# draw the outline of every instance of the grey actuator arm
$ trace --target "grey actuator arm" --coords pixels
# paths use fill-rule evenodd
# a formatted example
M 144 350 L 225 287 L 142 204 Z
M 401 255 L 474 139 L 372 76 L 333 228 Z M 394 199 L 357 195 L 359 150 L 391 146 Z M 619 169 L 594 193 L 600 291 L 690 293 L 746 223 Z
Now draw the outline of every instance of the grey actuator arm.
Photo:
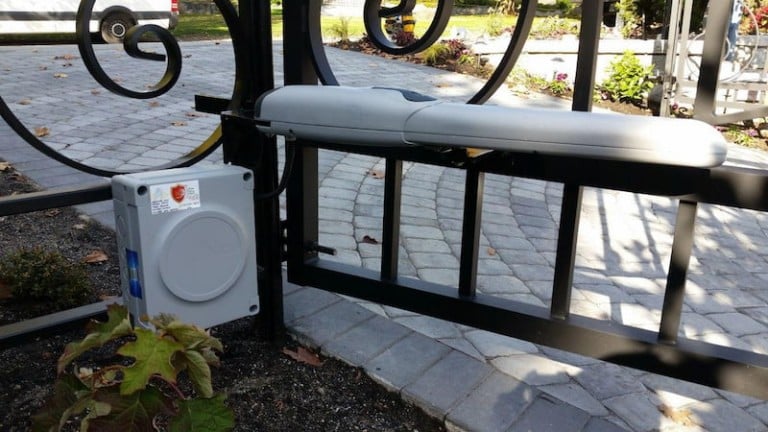
M 260 130 L 265 133 L 283 135 L 288 139 L 298 138 L 343 144 L 387 146 L 417 145 L 479 148 L 513 152 L 521 152 L 695 167 L 713 167 L 724 163 L 728 146 L 721 134 L 708 124 L 694 120 L 540 109 L 512 108 L 444 102 L 421 94 L 397 89 L 299 85 L 280 88 L 264 94 L 256 104 L 256 115 Z

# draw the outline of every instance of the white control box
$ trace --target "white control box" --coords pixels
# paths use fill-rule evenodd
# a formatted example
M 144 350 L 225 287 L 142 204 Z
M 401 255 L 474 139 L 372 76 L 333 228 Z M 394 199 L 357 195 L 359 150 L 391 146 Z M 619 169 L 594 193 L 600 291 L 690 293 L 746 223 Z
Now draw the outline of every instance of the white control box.
M 122 298 L 137 325 L 150 326 L 139 319 L 164 313 L 175 315 L 183 321 L 206 328 L 257 313 L 259 309 L 256 260 L 252 171 L 238 166 L 211 166 L 174 169 L 115 176 L 112 180 L 112 187 L 121 275 Z

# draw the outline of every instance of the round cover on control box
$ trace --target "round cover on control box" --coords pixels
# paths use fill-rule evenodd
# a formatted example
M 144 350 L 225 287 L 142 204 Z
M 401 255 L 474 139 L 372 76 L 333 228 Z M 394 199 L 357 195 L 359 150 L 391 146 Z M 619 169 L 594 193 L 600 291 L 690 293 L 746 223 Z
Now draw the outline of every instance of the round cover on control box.
M 210 300 L 223 294 L 237 281 L 243 271 L 248 254 L 248 244 L 243 228 L 233 219 L 222 212 L 204 211 L 195 213 L 175 224 L 166 238 L 162 240 L 159 267 L 162 281 L 171 292 L 180 299 L 192 302 L 202 302 Z

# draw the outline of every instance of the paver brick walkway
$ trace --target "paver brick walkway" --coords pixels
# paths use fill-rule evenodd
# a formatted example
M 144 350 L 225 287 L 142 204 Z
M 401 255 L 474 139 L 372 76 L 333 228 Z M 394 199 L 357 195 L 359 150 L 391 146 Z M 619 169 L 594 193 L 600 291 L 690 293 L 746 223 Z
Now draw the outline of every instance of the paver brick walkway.
M 457 429 L 480 431 L 768 431 L 768 402 L 757 400 L 622 367 L 392 308 L 348 299 L 313 288 L 286 287 L 286 320 L 291 331 L 303 340 L 364 369 L 376 379 Z M 96 166 L 131 170 L 161 165 L 194 148 L 215 129 L 219 117 L 193 112 L 194 94 L 231 95 L 235 68 L 228 41 L 183 43 L 184 67 L 180 81 L 169 94 L 151 101 L 125 99 L 106 92 L 86 72 L 74 46 L 0 47 L 0 94 L 30 129 L 47 127 L 46 143 L 69 157 Z M 584 197 L 571 312 L 654 330 L 658 326 L 676 206 L 673 199 L 587 188 Z M 684 336 L 768 353 L 768 236 L 768 216 L 757 212 L 701 205 L 681 330 Z M 484 292 L 541 306 L 550 300 L 561 191 L 560 184 L 490 175 L 486 176 L 478 287 Z M 457 284 L 464 173 L 456 169 L 404 163 L 400 272 L 404 275 L 440 283 Z M 320 160 L 320 242 L 339 250 L 335 260 L 378 269 L 381 247 L 361 242 L 365 235 L 380 239 L 383 181 L 368 174 L 384 167 L 382 159 L 322 150 Z M 474 78 L 396 61 L 328 48 L 329 59 L 342 84 L 396 86 L 459 101 L 465 100 L 483 84 Z M 0 125 L 0 155 L 46 188 L 105 180 L 72 170 L 46 158 L 21 141 L 4 125 Z M 114 46 L 101 46 L 96 49 L 103 66 L 126 85 L 143 88 L 157 80 L 162 72 L 157 64 L 127 58 Z M 502 91 L 491 103 L 567 109 L 567 102 L 533 95 L 527 99 Z M 733 146 L 727 163 L 768 168 L 768 154 Z M 83 210 L 101 222 L 112 226 L 111 202 L 83 205 Z M 202 163 L 221 163 L 219 150 Z M 281 60 L 275 58 L 277 80 L 281 80 Z M 661 411 L 690 414 L 673 418 Z M 278 58 L 283 47 L 277 42 L 274 50 Z

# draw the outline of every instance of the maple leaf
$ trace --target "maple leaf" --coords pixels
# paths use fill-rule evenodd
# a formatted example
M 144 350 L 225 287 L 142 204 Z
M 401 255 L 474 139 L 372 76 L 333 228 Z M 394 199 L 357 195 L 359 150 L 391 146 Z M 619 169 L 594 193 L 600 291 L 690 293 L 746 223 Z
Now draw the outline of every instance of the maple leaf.
M 36 137 L 40 137 L 41 138 L 50 135 L 50 129 L 46 127 L 37 127 L 34 129 L 34 133 Z
M 379 170 L 369 170 L 368 173 L 370 176 L 376 179 L 381 179 L 385 178 L 385 174 L 383 171 Z
M 492 151 L 493 150 L 485 149 L 472 148 L 468 148 L 465 150 L 468 157 L 473 158 L 479 157 Z
M 219 340 L 209 335 L 206 331 L 195 325 L 182 322 L 174 318 L 170 319 L 161 315 L 158 319 L 154 319 L 151 321 L 158 329 L 162 329 L 165 333 L 173 337 L 187 349 L 211 348 L 219 351 L 223 351 L 223 346 Z
M 225 432 L 234 429 L 234 415 L 231 409 L 224 404 L 225 395 L 219 395 L 212 398 L 206 399 L 195 399 L 182 401 L 179 405 L 179 414 L 170 421 L 169 428 L 169 432 Z
M 303 347 L 304 346 L 299 346 L 295 352 L 287 348 L 283 348 L 282 352 L 295 360 L 308 365 L 316 367 L 322 366 L 323 362 L 320 359 L 318 355 Z
M 370 236 L 366 235 L 365 235 L 362 240 L 362 243 L 367 244 L 377 245 L 379 244 L 378 240 Z
M 69 76 L 65 73 L 54 73 L 54 78 L 66 78 Z
M 676 409 L 664 404 L 662 404 L 656 408 L 666 417 L 670 419 L 675 422 L 684 426 L 697 426 L 693 413 L 687 409 Z
M 182 121 L 174 121 L 170 123 L 172 124 L 170 125 L 179 127 L 183 126 L 186 126 L 187 124 L 186 122 Z
M 154 421 L 158 415 L 170 416 L 176 414 L 172 401 L 160 391 L 152 387 L 136 392 L 129 396 L 121 396 L 116 387 L 110 387 L 99 391 L 94 396 L 94 402 L 111 407 L 107 413 L 101 412 L 91 416 L 92 410 L 83 421 L 81 429 L 91 432 L 105 431 L 110 432 L 119 431 L 156 432 Z
M 123 381 L 120 386 L 121 395 L 129 395 L 146 387 L 150 379 L 156 375 L 170 383 L 176 383 L 176 371 L 173 366 L 172 361 L 173 356 L 184 349 L 183 345 L 168 338 L 163 337 L 147 329 L 138 328 L 134 330 L 136 337 L 135 341 L 126 343 L 116 353 L 134 359 L 134 363 L 123 370 Z
M 82 341 L 72 342 L 66 345 L 64 352 L 58 361 L 58 371 L 60 374 L 69 363 L 83 353 L 92 348 L 99 347 L 105 343 L 116 338 L 127 335 L 132 334 L 133 330 L 128 319 L 128 312 L 125 307 L 115 304 L 107 305 L 107 314 L 108 320 L 104 323 L 93 321 L 88 327 L 88 334 Z
M 488 247 L 487 250 L 487 254 L 490 256 L 494 256 L 498 253 L 497 252 L 494 248 L 490 247 Z
M 85 263 L 93 264 L 108 261 L 108 257 L 104 251 L 100 250 L 94 250 L 85 256 L 82 260 Z

